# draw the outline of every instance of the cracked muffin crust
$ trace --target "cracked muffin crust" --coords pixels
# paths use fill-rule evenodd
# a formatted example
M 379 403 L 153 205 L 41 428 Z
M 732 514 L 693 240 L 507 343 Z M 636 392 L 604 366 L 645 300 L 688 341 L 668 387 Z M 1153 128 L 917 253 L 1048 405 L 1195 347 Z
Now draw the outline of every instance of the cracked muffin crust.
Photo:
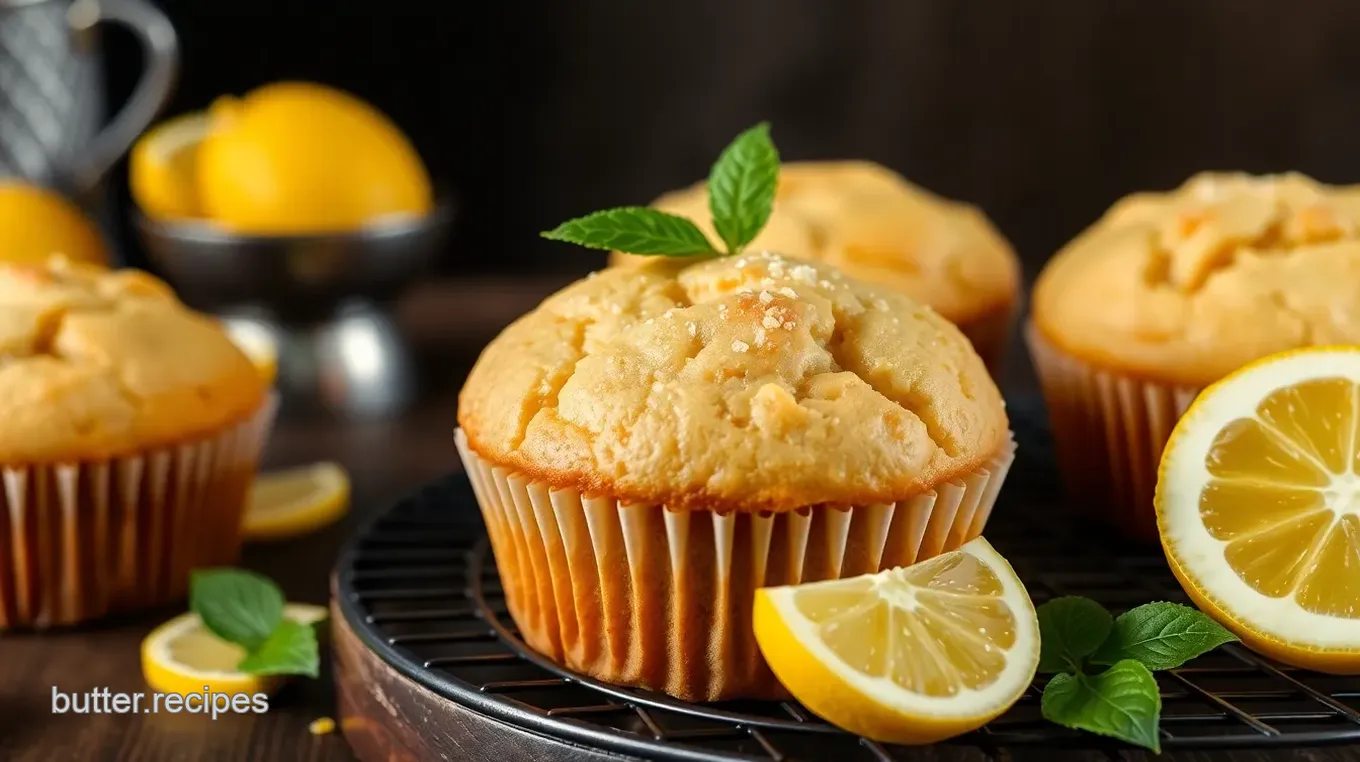
M 147 448 L 193 439 L 242 421 L 259 409 L 268 392 L 257 371 L 215 322 L 184 307 L 164 283 L 146 273 L 55 261 L 46 264 L 0 266 L 0 448 L 0 464 L 34 464 L 110 458 Z
M 458 420 L 472 450 L 482 458 L 557 487 L 679 509 L 786 512 L 814 505 L 882 504 L 905 500 L 980 468 L 1009 445 L 1008 423 L 1001 397 L 977 354 L 952 324 L 905 296 L 845 278 L 834 269 L 767 253 L 699 261 L 658 258 L 639 268 L 606 270 L 567 287 L 506 329 L 481 355 L 460 395 Z
M 1171 192 L 1134 194 L 1117 203 L 1105 216 L 1056 255 L 1039 276 L 1032 298 L 1034 326 L 1053 347 L 1121 373 L 1179 385 L 1202 387 L 1250 361 L 1283 350 L 1311 345 L 1360 342 L 1360 193 L 1360 187 L 1327 186 L 1302 175 L 1253 176 L 1237 173 L 1202 173 Z
M 912 184 L 893 171 L 867 161 L 814 161 L 786 163 L 781 168 L 774 209 L 769 223 L 749 248 L 753 251 L 769 250 L 837 267 L 850 276 L 891 288 L 928 305 L 971 335 L 968 325 L 1010 312 L 1018 298 L 1019 264 L 1014 251 L 981 211 L 970 205 L 945 199 Z M 715 241 L 705 183 L 662 195 L 651 206 L 692 219 Z M 613 264 L 634 265 L 647 258 L 614 253 Z

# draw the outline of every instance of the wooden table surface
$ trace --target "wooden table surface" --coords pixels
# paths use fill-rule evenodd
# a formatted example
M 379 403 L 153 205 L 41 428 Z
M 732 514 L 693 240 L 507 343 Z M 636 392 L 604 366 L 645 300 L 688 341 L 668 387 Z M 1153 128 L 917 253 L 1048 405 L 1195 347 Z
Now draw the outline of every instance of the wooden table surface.
M 294 682 L 274 698 L 267 714 L 221 716 L 214 720 L 201 714 L 99 715 L 53 714 L 52 692 L 77 693 L 99 688 L 128 693 L 148 691 L 140 675 L 138 644 L 152 627 L 183 609 L 170 609 L 69 631 L 0 636 L 0 760 L 19 762 L 126 760 L 135 762 L 353 760 L 342 734 L 312 735 L 307 728 L 313 720 L 334 715 L 335 702 L 328 667 L 320 680 Z M 397 312 L 423 358 L 425 392 L 411 411 L 389 420 L 358 422 L 322 415 L 295 415 L 284 409 L 267 454 L 268 466 L 283 466 L 327 459 L 343 463 L 353 478 L 353 507 L 344 521 L 301 539 L 247 546 L 241 563 L 277 579 L 291 600 L 326 603 L 328 575 L 339 545 L 364 522 L 405 491 L 459 467 L 451 439 L 457 389 L 478 348 L 502 326 L 562 283 L 562 278 L 527 281 L 431 284 L 408 296 Z M 1261 752 L 1202 752 L 1169 754 L 1162 757 L 1180 762 L 1259 762 L 1360 760 L 1359 746 Z M 1151 758 L 1139 752 L 1108 754 L 1039 750 L 1013 753 L 1009 759 L 1062 762 Z M 919 759 L 946 762 L 988 759 L 980 750 L 938 745 L 920 750 Z M 1007 384 L 1029 385 L 1022 369 Z

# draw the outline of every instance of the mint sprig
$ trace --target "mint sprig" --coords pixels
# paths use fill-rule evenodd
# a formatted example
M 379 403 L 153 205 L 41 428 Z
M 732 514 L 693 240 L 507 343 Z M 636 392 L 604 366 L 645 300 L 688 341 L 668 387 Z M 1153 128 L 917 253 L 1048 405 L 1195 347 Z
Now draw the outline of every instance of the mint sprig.
M 246 657 L 238 664 L 238 670 L 249 674 L 268 675 L 300 674 L 315 678 L 319 675 L 319 649 L 315 630 L 311 627 L 285 618 L 279 626 L 259 647 L 247 653 Z
M 284 615 L 284 595 L 275 583 L 262 575 L 246 570 L 230 568 L 194 570 L 190 580 L 190 609 L 200 617 L 207 629 L 222 640 L 241 646 L 247 653 L 236 669 L 249 674 L 270 675 L 295 674 L 316 677 L 319 673 L 319 650 L 315 628 L 287 619 Z
M 690 256 L 713 253 L 713 247 L 701 230 L 689 219 L 646 207 L 622 207 L 594 213 L 562 223 L 556 229 L 542 233 L 545 238 L 575 243 L 584 247 L 637 254 L 679 256 Z
M 1142 605 L 1114 618 L 1098 603 L 1078 596 L 1053 599 L 1037 608 L 1041 639 L 1040 672 L 1057 673 L 1044 688 L 1041 706 L 1043 717 L 1063 726 L 1116 738 L 1160 753 L 1159 723 L 1161 706 L 1160 692 L 1152 671 L 1174 668 L 1221 645 L 1238 639 L 1199 610 L 1163 601 Z
M 1127 659 L 1117 663 L 1103 673 L 1096 675 L 1061 673 L 1051 679 L 1045 688 L 1041 703 L 1042 714 L 1045 718 L 1065 726 L 1123 740 L 1159 753 L 1160 741 L 1158 729 L 1161 706 L 1160 693 L 1155 679 L 1147 667 L 1135 660 Z
M 1048 673 L 1080 670 L 1082 658 L 1094 652 L 1106 639 L 1112 628 L 1113 618 L 1105 608 L 1091 599 L 1080 597 L 1063 597 L 1048 602 L 1039 608 L 1044 612 L 1039 619 L 1041 645 L 1039 671 Z
M 1169 603 L 1143 605 L 1123 614 L 1115 620 L 1110 634 L 1089 659 L 1093 664 L 1110 665 L 1127 658 L 1137 659 L 1151 670 L 1175 669 L 1194 657 L 1226 643 L 1238 641 L 1235 636 L 1216 622 L 1196 609 Z
M 726 245 L 728 253 L 735 253 L 754 239 L 770 218 L 777 184 L 779 168 L 779 155 L 769 135 L 769 124 L 763 122 L 740 134 L 721 154 L 711 169 L 707 185 L 710 211 L 715 229 Z
M 544 238 L 571 243 L 586 247 L 640 255 L 691 256 L 714 254 L 736 255 L 756 237 L 769 220 L 778 179 L 779 155 L 770 137 L 768 123 L 760 123 L 737 136 L 723 151 L 711 169 L 708 184 L 709 206 L 714 226 L 726 248 L 719 251 L 692 220 L 647 207 L 623 207 L 597 212 L 562 223 L 552 230 L 541 233 Z

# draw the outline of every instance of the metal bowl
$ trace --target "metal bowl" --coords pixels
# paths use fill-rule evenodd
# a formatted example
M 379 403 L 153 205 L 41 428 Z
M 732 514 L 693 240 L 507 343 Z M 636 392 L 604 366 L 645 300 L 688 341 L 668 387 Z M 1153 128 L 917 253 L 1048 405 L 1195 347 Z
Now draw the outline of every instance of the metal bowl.
M 133 221 L 154 265 L 174 286 L 185 301 L 204 310 L 218 311 L 249 303 L 261 304 L 287 323 L 325 320 L 351 298 L 380 302 L 393 298 L 432 262 L 448 239 L 454 205 L 445 198 L 425 217 L 395 219 L 351 232 L 317 235 L 249 235 L 233 233 L 204 222 L 154 220 L 138 213 Z
M 415 398 L 418 384 L 413 353 L 383 305 L 412 283 L 439 253 L 447 241 L 453 217 L 452 203 L 445 199 L 423 218 L 396 219 L 349 233 L 287 236 L 240 235 L 196 221 L 156 221 L 138 213 L 133 221 L 155 267 L 172 283 L 186 304 L 217 314 L 234 329 L 266 334 L 279 349 L 279 385 L 287 407 L 315 407 L 364 416 L 386 416 L 406 408 Z

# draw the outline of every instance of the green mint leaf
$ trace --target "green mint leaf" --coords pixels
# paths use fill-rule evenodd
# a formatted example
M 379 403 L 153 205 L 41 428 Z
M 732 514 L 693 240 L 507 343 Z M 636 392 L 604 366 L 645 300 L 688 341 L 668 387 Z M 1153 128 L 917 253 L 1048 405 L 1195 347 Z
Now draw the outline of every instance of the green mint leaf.
M 284 597 L 281 590 L 268 578 L 254 572 L 230 568 L 196 570 L 192 573 L 190 584 L 190 606 L 212 633 L 224 640 L 241 645 L 249 651 L 262 645 L 279 626 L 283 619 Z
M 1158 685 L 1151 672 L 1140 662 L 1130 659 L 1119 662 L 1103 673 L 1096 676 L 1061 674 L 1048 681 L 1042 696 L 1041 707 L 1043 718 L 1060 725 L 1119 739 L 1160 753 L 1160 740 L 1158 729 L 1161 701 Z
M 1083 658 L 1095 652 L 1105 640 L 1112 628 L 1112 617 L 1104 607 L 1089 599 L 1081 597 L 1061 597 L 1049 601 L 1036 608 L 1040 630 L 1041 652 L 1038 670 L 1043 673 L 1080 672 Z
M 700 229 L 689 219 L 646 207 L 622 207 L 594 213 L 562 223 L 556 229 L 540 234 L 545 238 L 577 244 L 585 247 L 641 255 L 693 256 L 713 253 L 715 249 Z
M 250 650 L 236 668 L 242 672 L 259 675 L 304 675 L 315 679 L 319 674 L 319 648 L 315 631 L 312 626 L 285 619 L 269 637 L 256 648 Z
M 1119 616 L 1115 621 L 1110 635 L 1090 659 L 1095 664 L 1114 664 L 1125 659 L 1134 659 L 1154 671 L 1174 668 L 1222 644 L 1237 641 L 1237 637 L 1202 612 L 1191 607 L 1167 602 L 1158 602 L 1142 605 Z
M 742 133 L 727 146 L 712 167 L 707 184 L 710 209 L 714 227 L 726 245 L 728 254 L 736 254 L 756 237 L 770 217 L 779 173 L 779 155 L 770 137 L 768 123 L 760 123 Z

